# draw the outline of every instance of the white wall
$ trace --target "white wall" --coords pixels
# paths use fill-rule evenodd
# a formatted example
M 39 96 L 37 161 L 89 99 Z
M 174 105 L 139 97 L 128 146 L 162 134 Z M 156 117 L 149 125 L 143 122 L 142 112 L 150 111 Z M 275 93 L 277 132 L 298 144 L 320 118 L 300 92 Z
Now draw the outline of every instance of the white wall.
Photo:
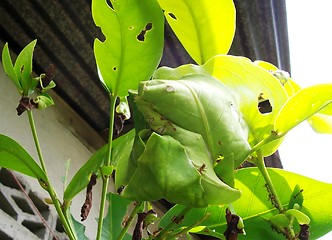
M 37 130 L 50 178 L 61 199 L 63 190 L 63 184 L 61 180 L 65 173 L 65 163 L 70 158 L 69 180 L 86 160 L 93 154 L 89 149 L 93 149 L 93 147 L 87 145 L 87 142 L 94 142 L 96 146 L 104 144 L 96 133 L 89 129 L 88 125 L 77 116 L 62 102 L 59 99 L 60 104 L 42 111 L 36 110 L 34 114 Z M 0 68 L 0 133 L 9 136 L 17 141 L 38 161 L 37 155 L 32 138 L 26 113 L 17 117 L 16 110 L 20 97 L 13 84 L 5 74 L 1 63 Z M 93 201 L 94 205 L 90 217 L 84 222 L 88 227 L 88 235 L 89 239 L 95 239 L 96 225 L 95 219 L 98 215 L 98 209 L 100 198 L 100 183 L 93 190 Z M 74 200 L 71 208 L 73 214 L 78 221 L 80 218 L 80 208 L 84 201 L 85 197 L 85 191 Z M 28 181 L 32 188 L 42 197 L 48 197 L 47 192 L 41 189 L 37 181 L 33 178 L 27 177 Z M 85 129 L 85 135 L 93 135 L 84 143 L 76 137 L 78 133 L 73 132 L 73 129 Z

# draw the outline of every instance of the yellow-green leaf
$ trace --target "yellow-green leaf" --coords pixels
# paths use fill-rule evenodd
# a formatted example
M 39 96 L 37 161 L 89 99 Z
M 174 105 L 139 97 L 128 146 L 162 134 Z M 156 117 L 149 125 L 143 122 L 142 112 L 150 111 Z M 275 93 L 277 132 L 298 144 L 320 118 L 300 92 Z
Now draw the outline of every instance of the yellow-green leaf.
M 306 88 L 300 90 L 287 101 L 276 117 L 274 125 L 274 129 L 278 134 L 283 135 L 303 121 L 308 119 L 315 114 L 332 102 L 332 84 L 319 84 L 321 85 L 316 85 Z
M 168 22 L 184 47 L 190 55 L 198 64 L 202 64 L 215 55 L 220 54 L 227 54 L 233 40 L 235 29 L 235 8 L 232 0 L 221 0 L 217 1 L 213 0 L 158 0 L 159 4 L 165 11 L 165 16 Z

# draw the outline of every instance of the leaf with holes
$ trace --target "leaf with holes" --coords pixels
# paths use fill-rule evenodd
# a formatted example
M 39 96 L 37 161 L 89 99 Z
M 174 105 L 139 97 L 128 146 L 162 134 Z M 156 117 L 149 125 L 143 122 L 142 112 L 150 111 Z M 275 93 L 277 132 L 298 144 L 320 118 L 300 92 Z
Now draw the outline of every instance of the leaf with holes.
M 73 227 L 73 229 L 75 233 L 76 238 L 80 240 L 88 240 L 88 239 L 85 234 L 86 227 L 80 222 L 78 222 L 70 213 L 70 220 Z
M 13 170 L 38 179 L 41 183 L 46 181 L 46 176 L 44 172 L 31 156 L 27 152 L 21 145 L 14 140 L 4 135 L 0 135 L 0 166 L 6 168 Z
M 310 218 L 310 235 L 312 239 L 317 239 L 332 230 L 331 224 L 329 224 L 332 220 L 332 212 L 329 199 L 332 199 L 332 184 L 324 183 L 293 173 L 278 169 L 268 169 L 269 173 L 274 184 L 278 195 L 283 206 L 287 207 L 292 193 L 295 186 L 300 182 L 303 190 L 303 205 L 301 211 L 305 214 L 299 214 L 302 221 L 309 222 L 305 215 Z M 244 221 L 246 236 L 239 235 L 239 239 L 284 239 L 283 235 L 279 234 L 275 231 L 271 231 L 271 225 L 269 221 L 274 215 L 278 214 L 278 212 L 269 200 L 268 192 L 265 186 L 265 182 L 257 168 L 247 168 L 238 170 L 235 176 L 236 180 L 236 187 L 242 191 L 242 197 L 232 204 L 237 215 L 241 216 Z M 202 226 L 200 234 L 205 234 L 204 230 L 208 229 L 212 232 L 223 233 L 226 228 L 226 223 L 225 214 L 226 206 L 210 206 L 206 208 L 194 208 L 190 210 L 181 223 L 175 226 L 174 230 L 181 229 L 187 226 L 194 224 L 208 214 L 210 214 L 209 218 L 199 225 Z M 172 217 L 180 213 L 184 207 L 180 205 L 175 205 L 161 220 L 159 226 L 164 227 L 171 221 Z M 297 233 L 301 229 L 294 220 L 294 228 Z M 198 227 L 194 229 L 196 234 L 200 228 Z
M 158 0 L 160 6 L 164 9 L 166 19 L 184 47 L 197 64 L 202 64 L 212 57 L 218 54 L 227 54 L 228 51 L 232 43 L 235 31 L 235 8 L 232 0 L 223 0 L 219 1 L 211 0 L 198 1 L 192 0 Z
M 163 47 L 163 42 L 164 20 L 162 12 L 158 4 L 155 0 L 123 0 L 119 1 L 111 0 L 108 6 L 107 0 L 92 0 L 92 13 L 95 24 L 100 27 L 107 40 L 103 41 L 96 39 L 94 43 L 94 51 L 99 74 L 102 83 L 107 90 L 113 94 L 122 97 L 127 95 L 129 89 L 136 89 L 139 82 L 149 79 L 154 71 L 157 67 L 161 58 Z
M 281 135 L 285 134 L 300 123 L 308 119 L 321 110 L 325 107 L 332 102 L 332 84 L 321 84 L 305 88 L 300 90 L 289 99 L 280 111 L 277 116 L 275 120 L 274 127 L 274 131 Z

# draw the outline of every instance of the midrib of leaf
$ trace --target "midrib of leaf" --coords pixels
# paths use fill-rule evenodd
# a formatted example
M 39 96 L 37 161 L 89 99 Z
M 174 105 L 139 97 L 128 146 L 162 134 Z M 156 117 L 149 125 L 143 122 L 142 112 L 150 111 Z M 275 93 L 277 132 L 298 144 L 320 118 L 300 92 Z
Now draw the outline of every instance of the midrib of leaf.
M 121 51 L 119 64 L 118 69 L 118 73 L 117 77 L 116 82 L 114 93 L 115 96 L 117 96 L 119 86 L 120 86 L 121 77 L 123 70 L 123 62 L 125 51 L 124 43 L 123 39 L 123 25 L 121 21 L 121 19 L 118 14 L 117 11 L 113 10 L 115 13 L 119 23 L 120 29 L 120 36 L 121 42 L 120 47 L 121 45 Z
M 193 89 L 185 83 L 183 83 L 190 91 L 192 94 L 195 100 L 197 106 L 199 110 L 200 116 L 202 120 L 204 131 L 205 139 L 207 140 L 207 144 L 209 148 L 212 153 L 212 156 L 215 151 L 213 148 L 212 140 L 209 133 L 210 133 L 210 127 L 208 123 L 207 116 L 206 118 L 207 114 L 205 112 L 204 108 L 201 103 L 195 91 L 193 91 Z

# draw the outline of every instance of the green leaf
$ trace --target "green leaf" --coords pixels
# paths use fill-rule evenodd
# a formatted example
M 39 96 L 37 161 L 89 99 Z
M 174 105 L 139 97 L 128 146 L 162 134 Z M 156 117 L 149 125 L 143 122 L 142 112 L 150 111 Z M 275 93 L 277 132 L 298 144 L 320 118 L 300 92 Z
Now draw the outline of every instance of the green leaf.
M 88 240 L 88 239 L 85 234 L 86 227 L 80 222 L 76 221 L 76 220 L 70 213 L 71 218 L 71 222 L 73 227 L 74 227 L 75 234 L 77 238 L 77 239 L 82 240 Z
M 232 43 L 235 31 L 235 8 L 232 0 L 223 0 L 219 1 L 211 0 L 198 1 L 192 0 L 158 0 L 159 4 L 165 11 L 165 16 L 169 24 L 184 47 L 197 64 L 202 64 L 212 57 L 218 54 L 227 54 L 228 51 Z
M 46 176 L 44 172 L 34 160 L 27 152 L 23 147 L 14 140 L 4 135 L 0 135 L 0 166 L 6 168 L 22 173 L 35 178 L 42 183 L 46 183 Z
M 316 113 L 316 114 L 309 118 L 308 121 L 311 126 L 315 132 L 319 133 L 332 134 L 332 116 L 330 115 L 318 113 Z
M 242 217 L 246 231 L 246 236 L 239 235 L 239 239 L 284 239 L 284 237 L 271 229 L 271 225 L 269 221 L 274 215 L 278 214 L 278 212 L 269 200 L 264 180 L 257 168 L 247 168 L 238 170 L 236 174 L 236 187 L 242 191 L 242 197 L 233 203 L 236 214 Z M 331 222 L 332 220 L 332 210 L 330 206 L 330 200 L 332 197 L 332 184 L 324 183 L 293 173 L 278 169 L 268 169 L 270 175 L 275 187 L 280 200 L 284 207 L 288 206 L 290 197 L 295 186 L 300 182 L 303 190 L 303 205 L 301 211 L 311 219 L 310 224 L 310 235 L 312 239 L 317 239 L 332 230 Z M 175 228 L 180 228 L 191 225 L 208 213 L 211 214 L 210 218 L 202 223 L 201 225 L 220 233 L 224 232 L 226 228 L 225 211 L 227 206 L 209 206 L 206 208 L 193 208 L 184 218 L 184 220 Z M 176 205 L 160 220 L 160 227 L 167 225 L 174 215 L 179 214 L 184 207 L 180 205 Z M 299 232 L 299 226 L 294 225 L 295 230 Z
M 67 187 L 64 193 L 64 200 L 68 205 L 74 197 L 81 191 L 85 189 L 90 180 L 91 174 L 97 173 L 106 160 L 108 148 L 108 144 L 107 144 L 101 148 L 80 168 L 70 182 Z M 116 167 L 118 161 L 123 161 L 120 159 L 125 159 L 129 157 L 130 152 L 133 142 L 134 134 L 134 130 L 133 130 L 114 140 L 112 146 L 113 146 L 112 151 L 112 161 L 113 167 Z
M 120 196 L 135 200 L 144 201 L 154 201 L 164 198 L 172 202 L 185 204 L 191 206 L 205 206 L 208 204 L 218 204 L 226 202 L 231 202 L 240 197 L 240 192 L 228 186 L 217 178 L 215 174 L 207 152 L 203 153 L 200 148 L 204 146 L 202 139 L 196 134 L 189 135 L 196 144 L 195 146 L 200 150 L 194 153 L 189 150 L 186 151 L 183 145 L 172 137 L 168 136 L 161 136 L 155 133 L 148 138 L 144 152 L 137 161 L 137 167 L 127 184 L 123 182 L 124 188 Z M 205 165 L 201 172 L 198 169 L 204 164 L 194 164 L 201 160 Z
M 11 59 L 9 50 L 8 45 L 8 43 L 6 43 L 3 49 L 2 54 L 2 63 L 5 71 L 8 76 L 13 82 L 20 93 L 22 94 L 23 90 L 21 85 L 15 72 L 13 64 Z
M 36 97 L 33 101 L 36 105 L 37 103 L 37 109 L 44 109 L 50 106 L 52 106 L 54 105 L 54 101 L 50 95 L 46 93 L 42 93 Z
M 283 135 L 303 121 L 308 119 L 315 114 L 332 102 L 332 84 L 323 84 L 319 85 L 316 85 L 302 89 L 300 90 L 289 99 L 280 111 L 276 117 L 274 125 L 274 129 L 278 134 Z
M 101 238 L 103 240 L 116 239 L 118 238 L 123 227 L 122 224 L 125 220 L 126 212 L 127 214 L 127 209 L 131 201 L 128 200 L 120 197 L 120 196 L 116 194 L 108 193 L 107 198 L 109 202 L 109 206 L 107 214 L 103 221 L 102 233 Z M 123 239 L 127 240 L 131 239 L 131 236 L 127 233 L 126 233 Z
M 270 221 L 271 223 L 279 228 L 284 228 L 289 226 L 290 224 L 290 220 L 283 214 L 278 214 L 271 217 Z
M 196 75 L 192 74 L 181 78 L 177 81 L 167 80 L 154 80 L 141 83 L 138 90 L 138 95 L 135 101 L 139 109 L 143 114 L 147 122 L 151 125 L 156 124 L 154 131 L 159 132 L 157 128 L 162 128 L 163 120 L 159 123 L 157 118 L 151 122 L 149 115 L 151 111 L 157 111 L 161 116 L 159 117 L 167 120 L 165 124 L 174 124 L 182 128 L 201 135 L 203 138 L 215 161 L 221 154 L 225 157 L 234 157 L 235 167 L 242 163 L 247 156 L 250 148 L 247 141 L 247 127 L 243 120 L 241 115 L 238 110 L 237 102 L 233 95 L 226 86 L 209 75 Z
M 301 225 L 305 224 L 309 225 L 310 221 L 310 219 L 307 215 L 296 209 L 289 209 L 288 211 L 287 209 L 286 215 L 293 216 L 297 219 L 297 222 Z
M 303 188 L 302 190 L 298 184 L 296 184 L 290 198 L 289 205 L 288 204 L 288 209 L 293 209 L 295 204 L 299 204 L 297 205 L 301 208 L 303 204 Z
M 20 53 L 18 56 L 14 65 L 14 69 L 19 81 L 23 91 L 23 96 L 27 96 L 33 92 L 38 83 L 38 81 L 36 80 L 31 76 L 32 72 L 32 66 L 33 54 L 34 50 L 37 40 L 33 40 L 35 41 L 30 42 Z
M 119 1 L 111 0 L 112 7 L 108 5 L 106 0 L 92 0 L 92 13 L 95 24 L 100 27 L 106 38 L 106 41 L 95 40 L 94 45 L 94 51 L 100 78 L 105 88 L 110 92 L 121 97 L 128 95 L 128 89 L 136 89 L 139 82 L 143 80 L 148 80 L 158 65 L 161 58 L 163 47 L 164 17 L 161 10 L 156 0 L 123 0 Z
M 158 69 L 154 74 L 154 78 L 167 79 L 179 79 L 184 76 L 195 74 L 207 74 L 213 76 L 223 83 L 228 90 L 232 92 L 239 109 L 239 113 L 247 126 L 249 133 L 248 141 L 252 147 L 263 140 L 268 137 L 273 129 L 273 123 L 279 111 L 286 101 L 288 97 L 284 88 L 280 81 L 264 68 L 246 58 L 227 55 L 218 55 L 206 62 L 203 66 L 191 65 L 184 65 L 175 69 L 162 67 Z M 263 156 L 268 156 L 275 152 L 284 139 L 280 139 L 263 146 L 262 150 Z M 258 108 L 260 98 L 268 100 L 272 108 L 271 113 L 261 113 Z

